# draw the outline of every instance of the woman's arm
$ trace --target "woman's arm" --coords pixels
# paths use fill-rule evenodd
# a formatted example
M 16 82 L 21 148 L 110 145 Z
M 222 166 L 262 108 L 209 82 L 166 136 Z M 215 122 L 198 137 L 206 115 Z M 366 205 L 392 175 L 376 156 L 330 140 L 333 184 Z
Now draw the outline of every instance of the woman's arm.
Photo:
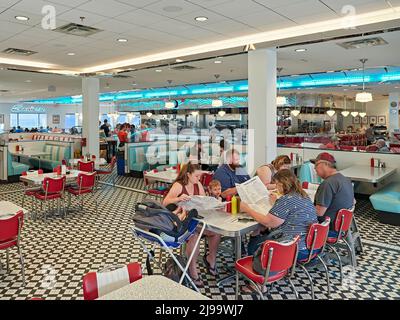
M 202 184 L 200 183 L 198 183 L 199 191 L 199 195 L 201 196 L 205 196 L 206 194 L 206 193 Z
M 180 196 L 178 195 L 182 193 L 182 185 L 181 185 L 178 183 L 174 183 L 167 195 L 164 199 L 163 201 L 163 205 L 166 206 L 169 204 L 173 203 L 175 204 L 181 201 L 184 201 L 190 199 L 190 197 L 184 194 L 183 194 Z
M 258 212 L 250 208 L 248 204 L 242 201 L 240 205 L 241 211 L 246 213 L 255 219 L 256 221 L 265 226 L 273 229 L 278 227 L 284 223 L 284 220 L 279 218 L 274 215 L 270 213 L 266 214 L 267 215 Z

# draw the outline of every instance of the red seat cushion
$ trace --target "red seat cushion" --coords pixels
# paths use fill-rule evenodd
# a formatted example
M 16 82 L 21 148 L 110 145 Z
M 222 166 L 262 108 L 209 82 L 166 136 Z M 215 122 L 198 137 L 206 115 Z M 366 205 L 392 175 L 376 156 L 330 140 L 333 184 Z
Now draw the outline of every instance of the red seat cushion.
M 259 274 L 253 269 L 253 265 L 252 256 L 248 256 L 237 261 L 235 265 L 235 268 L 240 272 L 255 282 L 262 284 L 264 283 L 264 276 Z M 268 279 L 269 283 L 277 281 L 283 278 L 288 274 L 288 270 L 284 270 L 282 271 L 275 273 L 277 274 L 271 275 Z
M 336 243 L 337 242 L 337 238 L 328 237 L 327 239 L 327 243 L 331 243 L 329 244 Z
M 151 190 L 147 190 L 148 193 L 158 195 L 164 195 L 165 191 L 166 190 L 149 189 Z
M 34 196 L 37 191 L 25 191 L 25 195 L 30 196 Z
M 103 174 L 104 175 L 113 173 L 111 172 L 113 171 L 101 170 L 95 170 L 97 174 Z
M 68 192 L 74 195 L 78 195 L 90 193 L 92 192 L 92 189 L 85 189 L 79 190 L 79 188 L 75 188 L 71 187 L 73 188 L 68 188 L 67 191 Z
M 46 200 L 46 197 L 45 192 L 41 191 L 40 192 L 36 192 L 34 195 L 36 199 L 43 200 L 43 201 Z M 52 200 L 60 198 L 62 198 L 62 197 L 61 193 L 52 193 L 54 194 L 49 194 L 47 195 L 47 200 Z

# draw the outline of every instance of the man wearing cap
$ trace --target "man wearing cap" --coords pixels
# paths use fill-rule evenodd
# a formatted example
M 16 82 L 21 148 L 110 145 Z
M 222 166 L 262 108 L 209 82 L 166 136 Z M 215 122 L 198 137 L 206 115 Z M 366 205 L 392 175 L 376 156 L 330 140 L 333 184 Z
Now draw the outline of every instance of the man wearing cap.
M 316 159 L 310 161 L 315 164 L 315 169 L 319 177 L 320 177 L 324 180 L 318 188 L 315 197 L 315 203 L 318 217 L 324 217 L 318 219 L 323 220 L 327 215 L 331 220 L 330 229 L 334 231 L 334 223 L 337 212 L 341 209 L 351 209 L 354 204 L 354 192 L 351 180 L 345 177 L 337 171 L 335 163 L 336 163 L 335 158 L 330 153 L 325 152 L 318 155 Z

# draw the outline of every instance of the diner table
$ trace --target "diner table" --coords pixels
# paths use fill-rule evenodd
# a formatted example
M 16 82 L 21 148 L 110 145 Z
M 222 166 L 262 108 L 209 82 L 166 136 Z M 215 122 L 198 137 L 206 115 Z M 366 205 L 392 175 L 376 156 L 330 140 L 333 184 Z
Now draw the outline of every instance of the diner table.
M 28 212 L 28 210 L 21 207 L 11 202 L 7 201 L 0 201 L 0 220 L 3 220 L 11 218 L 12 216 L 16 215 L 16 213 L 22 210 L 26 215 Z
M 98 169 L 102 166 L 108 165 L 106 159 L 102 158 L 97 158 L 93 160 L 88 160 L 90 161 L 94 161 L 95 164 L 95 168 Z M 85 162 L 89 162 L 87 160 L 83 159 L 70 159 L 69 162 L 73 167 L 77 167 L 79 161 Z
M 210 300 L 209 298 L 176 282 L 170 279 L 160 275 L 153 275 L 149 276 L 146 276 L 132 283 L 98 298 L 97 300 Z
M 397 168 L 390 168 L 388 167 L 384 168 L 380 168 L 372 167 L 365 165 L 355 165 L 339 171 L 342 175 L 349 178 L 353 181 L 360 182 L 365 182 L 374 184 L 374 187 L 378 183 L 396 173 Z
M 46 177 L 54 178 L 58 178 L 63 176 L 56 173 L 47 173 L 45 174 L 32 174 L 25 176 L 20 176 L 20 181 L 28 183 L 30 185 L 36 185 L 34 186 L 42 185 L 43 182 Z M 69 174 L 64 175 L 66 178 L 66 183 L 70 183 L 75 181 L 80 173 L 88 173 L 76 170 L 69 170 Z
M 254 231 L 258 228 L 259 223 L 247 214 L 239 213 L 235 215 L 219 210 L 199 210 L 199 214 L 202 218 L 201 219 L 206 225 L 206 230 L 214 232 L 222 236 L 234 239 L 234 253 L 235 261 L 241 258 L 242 253 L 241 250 L 242 236 L 243 236 Z M 239 289 L 239 273 L 236 271 L 235 273 L 220 280 L 217 284 L 220 285 L 225 282 L 236 277 L 236 292 L 238 295 Z M 316 190 L 307 189 L 306 192 L 310 197 L 311 201 L 314 201 Z M 269 202 L 267 207 L 268 211 L 273 207 Z

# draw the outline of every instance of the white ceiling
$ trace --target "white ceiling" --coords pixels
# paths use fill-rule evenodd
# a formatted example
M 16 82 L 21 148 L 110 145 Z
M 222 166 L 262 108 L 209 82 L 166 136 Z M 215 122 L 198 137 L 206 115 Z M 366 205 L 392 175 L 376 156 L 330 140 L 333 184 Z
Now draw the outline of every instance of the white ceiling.
M 187 47 L 254 33 L 299 25 L 343 16 L 341 12 L 343 5 L 354 5 L 357 14 L 388 8 L 400 5 L 400 0 L 315 0 L 106 0 L 74 0 L 70 1 L 58 0 L 0 0 L 0 51 L 10 47 L 22 48 L 39 52 L 25 59 L 60 65 L 63 69 L 88 67 L 113 61 L 142 56 L 174 49 Z M 70 22 L 81 23 L 80 17 L 85 16 L 83 24 L 99 28 L 105 31 L 85 38 L 41 29 L 41 8 L 47 4 L 55 5 L 57 15 L 57 27 Z M 15 15 L 25 15 L 30 17 L 30 21 L 22 22 L 15 20 Z M 198 16 L 205 16 L 209 18 L 207 22 L 198 22 L 193 19 Z M 126 38 L 130 41 L 126 43 L 115 42 L 119 38 Z M 67 52 L 75 52 L 76 56 L 67 56 Z M 10 57 L 1 53 L 0 57 Z

